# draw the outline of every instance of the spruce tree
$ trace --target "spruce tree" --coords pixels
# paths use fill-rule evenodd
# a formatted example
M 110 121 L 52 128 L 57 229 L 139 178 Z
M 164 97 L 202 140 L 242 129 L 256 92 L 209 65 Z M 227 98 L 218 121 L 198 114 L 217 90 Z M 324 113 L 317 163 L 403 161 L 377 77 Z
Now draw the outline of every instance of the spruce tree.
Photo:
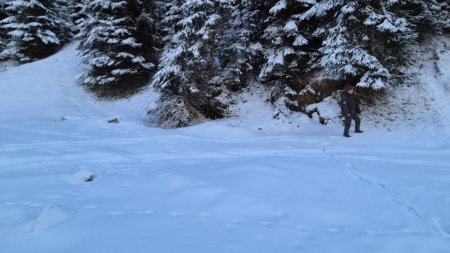
M 440 24 L 445 32 L 448 33 L 450 32 L 450 1 L 448 0 L 439 0 L 438 3 L 441 11 L 439 15 L 439 16 L 441 19 Z
M 224 106 L 215 98 L 220 92 L 216 91 L 210 81 L 214 75 L 216 60 L 218 37 L 224 17 L 221 11 L 225 10 L 231 1 L 205 1 L 201 0 L 183 1 L 168 1 L 168 9 L 166 17 L 162 21 L 162 26 L 168 36 L 165 48 L 161 57 L 159 69 L 152 82 L 152 86 L 161 92 L 162 96 L 157 103 L 157 107 L 149 112 L 156 118 L 157 124 L 167 128 L 187 126 L 196 120 L 204 118 L 221 118 L 225 112 Z
M 265 52 L 265 57 L 266 61 L 262 69 L 259 77 L 263 80 L 279 83 L 287 84 L 294 89 L 299 86 L 298 82 L 300 81 L 301 70 L 305 68 L 307 62 L 310 57 L 309 46 L 309 42 L 311 35 L 311 24 L 301 24 L 301 20 L 297 20 L 297 15 L 305 11 L 311 6 L 310 1 L 306 0 L 292 1 L 280 0 L 273 3 L 269 11 L 271 15 L 268 19 L 268 25 L 264 32 L 264 39 L 270 43 Z
M 69 10 L 71 22 L 74 24 L 74 29 L 73 29 L 75 33 L 79 33 L 80 23 L 84 22 L 85 20 L 89 18 L 86 12 L 86 6 L 83 0 L 70 0 L 69 3 Z
M 66 1 L 60 0 L 39 0 L 12 0 L 6 2 L 6 10 L 8 17 L 0 21 L 1 29 L 7 29 L 10 41 L 0 55 L 0 59 L 11 59 L 20 63 L 24 63 L 44 58 L 56 52 L 65 44 L 70 41 L 72 36 L 71 29 L 71 24 L 67 17 L 68 17 Z
M 223 71 L 222 75 L 226 77 L 224 81 L 232 91 L 237 91 L 248 84 L 254 76 L 258 75 L 261 67 L 264 62 L 264 46 L 262 32 L 264 29 L 265 20 L 267 19 L 269 6 L 267 1 L 259 0 L 241 0 L 236 2 L 230 10 L 230 18 L 223 36 L 219 43 L 219 52 L 218 56 L 220 67 Z
M 416 29 L 419 33 L 424 34 L 436 33 L 440 34 L 444 32 L 450 28 L 450 6 L 449 8 L 450 1 L 444 0 L 410 0 L 406 1 L 404 11 L 407 15 L 407 19 L 416 26 Z
M 79 40 L 78 49 L 82 58 L 90 67 L 79 75 L 82 83 L 99 92 L 101 96 L 121 96 L 135 92 L 137 88 L 146 85 L 155 66 L 158 41 L 154 16 L 154 3 L 150 0 L 132 0 L 128 1 L 114 0 L 96 0 L 92 1 L 84 0 L 86 14 L 87 18 L 78 25 L 80 31 L 76 36 Z
M 221 16 L 214 13 L 215 6 L 214 1 L 204 1 L 197 0 L 193 1 L 173 1 L 165 19 L 162 20 L 162 25 L 169 35 L 166 48 L 162 55 L 161 64 L 161 68 L 155 76 L 153 83 L 155 87 L 159 88 L 176 90 L 180 87 L 186 88 L 188 87 L 198 91 L 200 87 L 206 85 L 208 80 L 211 76 L 210 70 L 213 63 L 213 57 L 208 53 L 213 50 L 214 44 L 213 38 L 215 31 L 214 27 Z
M 299 94 L 312 91 L 307 81 L 308 77 L 305 71 L 308 62 L 317 51 L 317 43 L 312 34 L 317 25 L 317 21 L 314 18 L 305 22 L 297 17 L 313 5 L 316 1 L 302 0 L 293 1 L 283 0 L 268 1 L 269 7 L 267 11 L 269 15 L 265 20 L 265 28 L 263 32 L 262 42 L 264 46 L 264 55 L 265 61 L 259 74 L 259 79 L 264 83 L 271 86 L 272 90 L 271 95 L 271 101 L 275 107 L 274 118 L 288 116 L 291 110 L 300 111 L 304 111 L 304 109 L 300 104 Z
M 8 41 L 8 39 L 7 30 L 5 29 L 0 28 L 0 52 L 2 52 L 6 46 Z M 8 0 L 0 0 L 0 21 L 8 17 L 8 15 L 5 8 L 6 8 L 6 1 Z
M 345 81 L 358 86 L 376 89 L 385 88 L 403 76 L 400 67 L 408 64 L 406 45 L 416 38 L 417 34 L 413 31 L 413 26 L 405 17 L 403 11 L 403 1 L 352 1 L 346 0 L 339 1 L 325 0 L 317 3 L 300 15 L 299 19 L 307 22 L 313 17 L 325 19 L 313 34 L 323 40 L 323 45 L 319 50 L 320 54 L 310 62 L 312 68 L 323 70 L 323 77 L 327 79 Z

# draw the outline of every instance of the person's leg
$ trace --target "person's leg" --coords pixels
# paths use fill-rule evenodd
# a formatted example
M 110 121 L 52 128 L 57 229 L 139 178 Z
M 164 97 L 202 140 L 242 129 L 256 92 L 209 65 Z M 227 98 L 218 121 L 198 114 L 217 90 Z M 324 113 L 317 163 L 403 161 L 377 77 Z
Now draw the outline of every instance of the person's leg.
M 349 134 L 349 130 L 351 125 L 352 117 L 350 116 L 345 116 L 345 122 L 344 133 L 342 134 L 347 135 Z
M 355 132 L 361 131 L 360 128 L 361 120 L 359 116 L 355 114 L 356 115 L 352 115 L 352 117 L 355 122 Z

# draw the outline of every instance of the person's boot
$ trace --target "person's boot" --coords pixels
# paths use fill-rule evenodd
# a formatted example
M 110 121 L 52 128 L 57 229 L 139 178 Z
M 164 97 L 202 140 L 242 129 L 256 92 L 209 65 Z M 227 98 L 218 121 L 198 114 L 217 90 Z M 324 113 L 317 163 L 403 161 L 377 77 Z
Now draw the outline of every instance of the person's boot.
M 354 133 L 363 133 L 363 131 L 359 129 L 354 131 L 356 132 Z
M 346 137 L 352 137 L 348 134 L 345 134 L 344 132 L 343 136 Z

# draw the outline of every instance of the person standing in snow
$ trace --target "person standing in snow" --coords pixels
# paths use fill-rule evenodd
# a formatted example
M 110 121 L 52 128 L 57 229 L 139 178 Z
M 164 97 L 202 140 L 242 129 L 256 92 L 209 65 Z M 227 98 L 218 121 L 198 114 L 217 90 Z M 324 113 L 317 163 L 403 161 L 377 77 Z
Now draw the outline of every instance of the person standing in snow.
M 352 119 L 355 121 L 355 133 L 364 133 L 360 129 L 361 120 L 357 114 L 358 113 L 360 112 L 358 103 L 357 99 L 353 96 L 353 86 L 347 86 L 344 91 L 340 93 L 341 101 L 341 106 L 342 112 L 345 118 L 344 137 L 351 137 L 349 134 L 349 130 L 351 125 Z

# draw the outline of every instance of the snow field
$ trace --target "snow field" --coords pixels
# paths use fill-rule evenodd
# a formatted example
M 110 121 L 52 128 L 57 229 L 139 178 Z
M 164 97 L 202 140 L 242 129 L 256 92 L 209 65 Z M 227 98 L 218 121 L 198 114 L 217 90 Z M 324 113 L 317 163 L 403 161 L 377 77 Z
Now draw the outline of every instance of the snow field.
M 49 59 L 6 70 L 0 76 L 0 250 L 9 253 L 32 252 L 58 253 L 63 252 L 169 252 L 173 253 L 204 252 L 231 253 L 264 252 L 381 252 L 385 253 L 418 252 L 445 253 L 450 247 L 450 170 L 448 165 L 450 150 L 447 120 L 448 105 L 444 103 L 444 94 L 428 106 L 437 113 L 409 127 L 409 122 L 396 121 L 401 126 L 388 131 L 374 121 L 363 121 L 368 130 L 349 139 L 341 137 L 342 127 L 339 123 L 322 126 L 313 118 L 296 114 L 287 119 L 273 120 L 270 106 L 264 106 L 259 95 L 246 97 L 248 106 L 240 111 L 242 117 L 207 123 L 184 129 L 165 130 L 146 127 L 142 121 L 143 109 L 155 96 L 149 91 L 130 99 L 113 102 L 97 101 L 74 84 L 73 77 L 81 67 L 73 44 Z M 119 124 L 106 123 L 113 118 L 121 119 Z M 422 115 L 418 110 L 411 115 Z

